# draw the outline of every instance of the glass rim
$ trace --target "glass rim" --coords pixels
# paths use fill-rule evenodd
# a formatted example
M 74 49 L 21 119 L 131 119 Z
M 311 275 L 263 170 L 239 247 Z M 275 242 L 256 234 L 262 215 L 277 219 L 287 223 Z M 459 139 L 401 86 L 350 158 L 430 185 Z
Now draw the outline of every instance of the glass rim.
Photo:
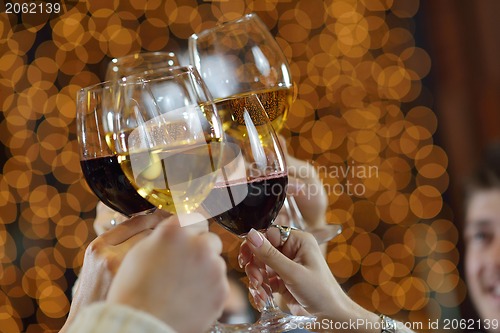
M 252 19 L 257 19 L 257 22 L 263 23 L 259 16 L 254 12 L 253 12 L 246 14 L 239 18 L 220 23 L 213 27 L 208 29 L 206 29 L 198 33 L 195 33 L 190 36 L 189 39 L 197 40 L 198 38 L 218 30 L 225 28 L 229 25 L 251 20 Z
M 141 55 L 141 57 L 145 57 L 166 56 L 177 59 L 177 55 L 174 52 L 170 51 L 153 51 L 151 52 L 137 52 L 127 55 L 113 58 L 110 63 L 116 64 L 120 61 L 125 61 L 131 59 L 139 59 Z
M 201 77 L 198 73 L 196 68 L 191 65 L 181 65 L 179 66 L 174 66 L 166 67 L 158 69 L 151 69 L 138 73 L 132 74 L 125 76 L 118 81 L 119 83 L 124 85 L 129 84 L 144 83 L 151 82 L 155 82 L 191 74 L 196 76 Z M 142 78 L 142 76 L 153 75 L 157 73 L 161 76 L 155 77 L 152 79 Z M 135 79 L 135 81 L 130 82 L 126 79 Z
M 163 76 L 158 77 L 152 80 L 146 80 L 138 81 L 142 74 L 143 75 L 156 72 L 158 69 L 147 70 L 140 73 L 132 74 L 124 77 L 117 80 L 109 80 L 101 82 L 82 88 L 78 92 L 79 94 L 88 92 L 93 91 L 101 90 L 112 87 L 116 84 L 121 85 L 134 84 L 138 83 L 151 82 L 172 78 L 188 74 L 188 73 L 197 74 L 197 71 L 195 67 L 191 65 L 185 66 L 174 66 L 161 68 Z M 137 81 L 133 82 L 128 82 L 126 79 L 128 78 L 137 78 Z M 165 72 L 173 72 L 175 71 L 179 71 L 170 75 Z
M 78 90 L 78 94 L 84 93 L 87 92 L 101 90 L 107 87 L 110 87 L 112 82 L 113 81 L 108 80 L 108 81 L 99 82 L 86 87 L 84 87 Z

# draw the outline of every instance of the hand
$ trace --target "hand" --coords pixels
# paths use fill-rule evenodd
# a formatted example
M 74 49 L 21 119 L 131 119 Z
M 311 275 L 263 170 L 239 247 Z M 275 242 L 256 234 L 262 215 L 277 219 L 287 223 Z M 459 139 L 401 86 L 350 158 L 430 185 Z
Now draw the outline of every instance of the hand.
M 151 233 L 153 228 L 163 220 L 162 214 L 150 214 L 152 215 L 140 216 L 132 218 L 115 227 L 108 230 L 99 236 L 90 243 L 86 250 L 83 264 L 75 290 L 68 318 L 61 332 L 65 330 L 81 308 L 94 302 L 104 300 L 108 292 L 111 282 L 125 255 L 134 245 Z
M 309 313 L 321 318 L 327 318 L 337 321 L 346 322 L 360 318 L 372 321 L 377 324 L 380 320 L 377 315 L 365 310 L 349 298 L 344 292 L 332 274 L 322 255 L 320 248 L 313 236 L 305 232 L 293 230 L 283 247 L 278 250 L 277 247 L 280 243 L 279 230 L 271 227 L 266 233 L 266 237 L 262 234 L 252 229 L 241 246 L 239 257 L 240 265 L 244 266 L 254 290 L 252 293 L 256 299 L 256 303 L 260 302 L 264 290 L 262 286 L 263 277 L 260 263 L 267 265 L 273 270 L 269 276 L 270 285 L 272 290 L 282 295 L 290 310 L 293 314 L 300 315 Z
M 205 233 L 195 236 L 190 236 L 187 231 L 171 223 L 165 222 L 156 228 L 149 237 L 132 249 L 123 262 L 113 282 L 107 298 L 107 302 L 124 304 L 150 313 L 165 322 L 178 332 L 202 332 L 208 329 L 222 313 L 224 303 L 229 291 L 229 287 L 226 275 L 226 265 L 220 254 L 222 250 L 222 243 L 216 235 L 211 233 Z
M 108 230 L 112 229 L 115 226 L 127 220 L 127 217 L 113 210 L 99 201 L 96 207 L 96 217 L 93 224 L 94 229 L 97 235 L 100 235 Z M 184 228 L 194 234 L 208 231 L 208 221 L 204 221 L 184 226 Z M 163 218 L 167 218 L 171 216 L 171 214 L 163 210 L 157 209 L 153 214 L 162 216 Z M 114 220 L 114 225 L 110 222 Z M 199 208 L 202 214 L 201 208 Z
M 98 236 L 107 231 L 113 228 L 115 226 L 110 222 L 114 220 L 116 226 L 117 225 L 125 221 L 127 217 L 115 211 L 104 204 L 100 200 L 96 207 L 96 217 L 94 220 L 93 226 L 95 231 Z

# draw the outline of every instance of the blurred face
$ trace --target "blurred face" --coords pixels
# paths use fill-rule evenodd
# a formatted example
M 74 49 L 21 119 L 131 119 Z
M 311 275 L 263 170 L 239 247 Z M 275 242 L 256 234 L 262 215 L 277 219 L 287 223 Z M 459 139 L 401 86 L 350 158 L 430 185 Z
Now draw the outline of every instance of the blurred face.
M 468 204 L 467 211 L 465 232 L 466 250 L 465 266 L 467 282 L 469 292 L 478 312 L 482 319 L 495 319 L 500 320 L 500 189 L 479 191 L 473 195 Z

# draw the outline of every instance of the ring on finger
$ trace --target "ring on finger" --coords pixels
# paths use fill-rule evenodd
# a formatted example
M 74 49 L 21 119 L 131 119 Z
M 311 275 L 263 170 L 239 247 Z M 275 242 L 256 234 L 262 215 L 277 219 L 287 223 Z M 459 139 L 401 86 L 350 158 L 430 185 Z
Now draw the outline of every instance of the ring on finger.
M 272 226 L 278 229 L 280 233 L 280 245 L 278 246 L 282 247 L 285 244 L 288 239 L 290 235 L 292 230 L 296 230 L 298 229 L 288 226 L 283 226 L 275 224 L 272 225 Z

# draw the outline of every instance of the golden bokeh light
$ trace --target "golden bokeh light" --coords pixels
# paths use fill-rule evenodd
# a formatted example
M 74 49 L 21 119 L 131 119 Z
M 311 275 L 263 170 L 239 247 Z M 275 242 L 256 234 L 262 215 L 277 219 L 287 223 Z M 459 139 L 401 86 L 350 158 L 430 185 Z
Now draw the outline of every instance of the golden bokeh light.
M 75 124 L 75 96 L 79 89 L 101 81 L 107 64 L 111 58 L 141 51 L 174 51 L 184 58 L 189 35 L 253 11 L 259 15 L 271 31 L 290 63 L 296 96 L 283 131 L 289 152 L 296 157 L 311 161 L 318 170 L 329 199 L 326 221 L 343 225 L 343 233 L 328 245 L 327 262 L 340 282 L 346 283 L 349 295 L 367 309 L 392 315 L 401 320 L 424 321 L 439 318 L 451 307 L 455 307 L 465 299 L 465 286 L 457 270 L 459 255 L 456 246 L 460 234 L 442 197 L 449 184 L 447 153 L 433 141 L 439 123 L 433 110 L 419 102 L 423 78 L 430 72 L 431 62 L 426 51 L 415 45 L 413 18 L 419 7 L 419 0 L 331 0 L 263 1 L 251 0 L 217 1 L 175 0 L 78 1 L 61 15 L 20 21 L 14 16 L 0 13 L 0 107 L 0 141 L 5 149 L 0 171 L 0 332 L 41 332 L 60 329 L 69 308 L 69 293 L 75 274 L 81 267 L 86 246 L 95 236 L 92 225 L 97 200 L 82 178 Z M 237 263 L 239 239 L 214 226 L 224 245 L 224 255 L 232 269 L 240 270 Z

